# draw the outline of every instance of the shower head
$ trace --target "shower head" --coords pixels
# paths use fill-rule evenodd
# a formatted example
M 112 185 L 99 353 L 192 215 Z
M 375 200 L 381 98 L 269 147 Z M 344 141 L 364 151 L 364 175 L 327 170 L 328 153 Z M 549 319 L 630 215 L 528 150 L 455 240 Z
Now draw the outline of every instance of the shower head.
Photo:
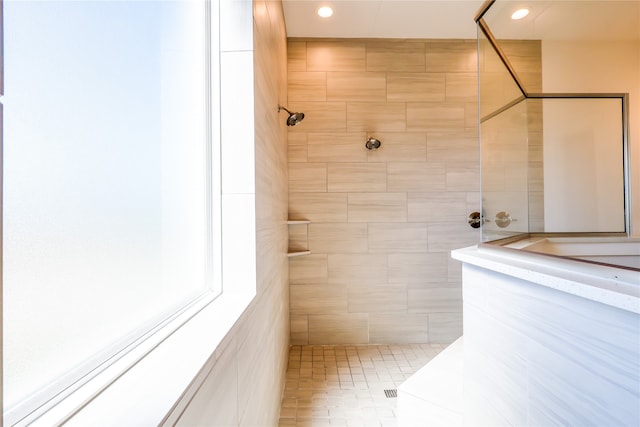
M 365 147 L 369 150 L 377 150 L 381 145 L 381 141 L 373 137 L 368 137 L 367 142 L 366 140 Z
M 286 108 L 282 106 L 278 105 L 278 113 L 281 109 L 282 110 L 286 111 L 289 115 L 286 122 L 288 126 L 294 126 L 298 124 L 303 120 L 305 115 L 301 112 L 297 112 L 293 113 Z

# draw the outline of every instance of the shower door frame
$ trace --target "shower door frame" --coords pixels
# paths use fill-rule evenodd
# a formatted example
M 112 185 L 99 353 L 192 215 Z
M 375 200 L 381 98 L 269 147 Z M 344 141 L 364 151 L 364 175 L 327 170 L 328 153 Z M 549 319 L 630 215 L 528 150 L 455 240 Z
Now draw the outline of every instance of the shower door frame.
M 484 19 L 484 15 L 488 12 L 496 0 L 488 0 L 481 6 L 474 19 L 477 25 L 489 42 L 520 91 L 522 96 L 513 100 L 500 108 L 484 116 L 478 116 L 478 126 L 479 144 L 481 148 L 481 127 L 482 123 L 521 102 L 530 99 L 621 99 L 622 139 L 623 194 L 624 231 L 616 232 L 549 232 L 523 233 L 516 237 L 522 237 L 534 235 L 548 236 L 552 235 L 557 236 L 561 235 L 566 236 L 631 236 L 632 232 L 631 223 L 631 211 L 630 188 L 631 184 L 630 175 L 630 155 L 629 140 L 630 136 L 629 113 L 629 93 L 560 93 L 528 92 L 498 41 L 495 37 Z M 480 71 L 478 67 L 478 111 L 480 112 Z M 483 187 L 481 182 L 481 197 Z M 482 171 L 482 164 L 479 165 Z

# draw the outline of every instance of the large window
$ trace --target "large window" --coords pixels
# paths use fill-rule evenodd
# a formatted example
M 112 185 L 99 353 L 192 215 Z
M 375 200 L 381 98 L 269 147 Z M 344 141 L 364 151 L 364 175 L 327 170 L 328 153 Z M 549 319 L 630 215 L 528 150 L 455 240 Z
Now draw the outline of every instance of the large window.
M 10 423 L 78 380 L 116 353 L 203 295 L 215 292 L 212 277 L 212 225 L 209 22 L 208 3 L 202 0 L 140 1 L 4 1 L 4 62 L 5 66 L 4 121 L 3 293 L 4 297 L 4 406 Z

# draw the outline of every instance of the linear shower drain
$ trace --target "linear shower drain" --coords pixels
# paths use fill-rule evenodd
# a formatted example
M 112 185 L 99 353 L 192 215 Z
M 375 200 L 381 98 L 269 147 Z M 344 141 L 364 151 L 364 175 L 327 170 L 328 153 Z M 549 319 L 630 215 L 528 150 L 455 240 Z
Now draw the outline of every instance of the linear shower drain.
M 386 397 L 389 398 L 397 398 L 397 389 L 385 389 L 384 392 Z

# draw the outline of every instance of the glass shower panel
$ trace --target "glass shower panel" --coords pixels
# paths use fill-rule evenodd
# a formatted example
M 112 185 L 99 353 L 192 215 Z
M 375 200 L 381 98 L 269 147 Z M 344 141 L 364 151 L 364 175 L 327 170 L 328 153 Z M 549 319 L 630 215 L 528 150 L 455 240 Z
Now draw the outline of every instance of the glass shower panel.
M 622 100 L 618 98 L 548 98 L 543 100 L 544 180 L 544 232 L 625 232 L 624 169 L 620 167 L 624 154 L 622 115 Z
M 603 13 L 618 17 L 632 16 L 638 9 L 624 2 L 562 2 L 545 0 L 529 5 L 530 15 L 521 20 L 511 20 L 511 14 L 520 6 L 512 2 L 493 2 L 478 21 L 478 52 L 481 164 L 483 219 L 482 240 L 486 241 L 524 233 L 629 233 L 629 225 L 628 174 L 629 153 L 628 96 L 622 93 L 570 93 L 556 89 L 556 93 L 545 93 L 542 87 L 542 69 L 543 46 L 549 49 L 549 34 L 563 34 L 562 40 L 591 40 L 592 34 L 607 33 L 612 21 L 617 24 L 611 30 L 637 39 L 637 25 L 633 26 L 624 20 L 602 19 Z M 581 23 L 586 30 L 571 34 L 560 21 L 573 9 L 591 18 Z M 576 79 L 582 73 L 576 69 Z
M 528 165 L 528 125 L 527 104 L 524 100 L 481 122 L 481 169 L 482 191 L 482 213 L 485 222 L 482 228 L 482 241 L 488 241 L 528 232 L 529 214 Z
M 479 89 L 480 95 L 480 117 L 486 117 L 496 112 L 523 97 L 522 93 L 498 55 L 480 28 L 478 28 L 478 61 L 480 85 Z
M 542 92 L 542 70 L 541 53 L 542 49 L 541 36 L 537 30 L 536 25 L 540 17 L 551 5 L 553 1 L 537 1 L 535 7 L 531 7 L 531 13 L 526 19 L 516 20 L 511 18 L 512 13 L 521 8 L 521 5 L 510 2 L 502 2 L 498 1 L 492 5 L 483 18 L 496 40 L 499 47 L 512 67 L 524 89 L 529 93 L 537 93 Z
M 529 232 L 538 233 L 545 231 L 544 210 L 544 188 L 545 178 L 544 173 L 543 120 L 543 99 L 538 99 L 528 98 L 526 101 L 527 107 L 528 165 L 527 163 L 528 184 L 529 224 Z

